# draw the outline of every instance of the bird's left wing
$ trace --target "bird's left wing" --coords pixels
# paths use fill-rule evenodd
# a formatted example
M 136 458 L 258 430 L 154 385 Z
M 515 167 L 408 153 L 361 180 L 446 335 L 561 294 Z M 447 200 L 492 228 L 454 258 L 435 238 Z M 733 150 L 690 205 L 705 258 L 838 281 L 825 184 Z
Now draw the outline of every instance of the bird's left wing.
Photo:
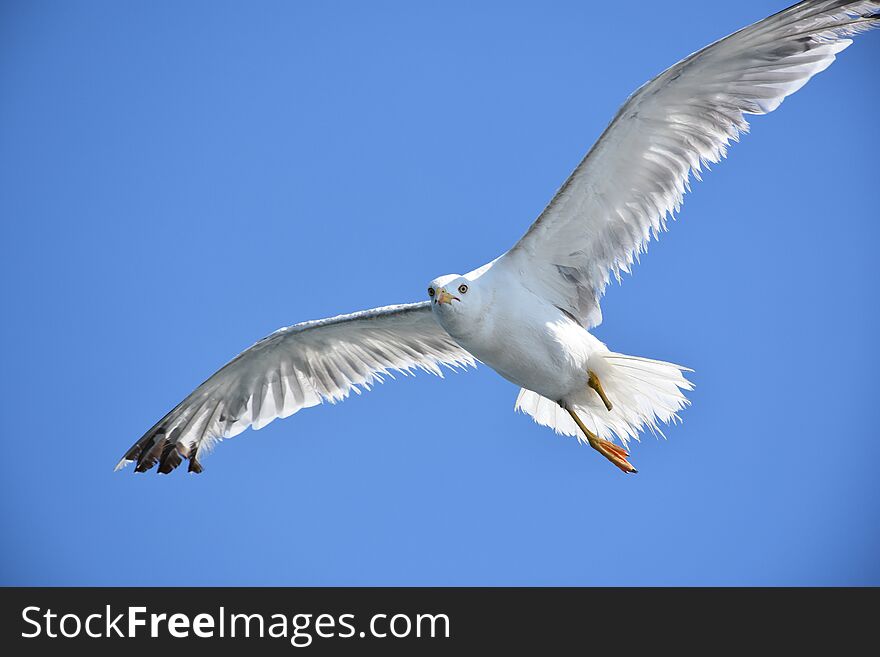
M 641 87 L 627 100 L 603 134 L 525 235 L 497 264 L 512 268 L 532 291 L 573 315 L 587 327 L 601 323 L 599 301 L 611 276 L 628 269 L 681 205 L 691 172 L 699 180 L 701 167 L 725 157 L 727 146 L 749 127 L 743 115 L 768 113 L 835 60 L 835 55 L 851 44 L 850 36 L 880 24 L 880 1 L 807 0 L 747 27 L 687 57 Z
M 285 417 L 326 400 L 334 402 L 344 399 L 353 391 L 357 393 L 396 371 L 405 373 L 420 369 L 442 377 L 441 365 L 454 368 L 475 365 L 473 357 L 459 346 L 434 319 L 429 302 L 390 306 L 294 325 L 277 331 L 250 347 L 209 378 L 154 426 L 125 453 L 117 468 L 137 460 L 136 471 L 143 472 L 159 463 L 159 472 L 167 473 L 189 458 L 189 471 L 201 472 L 198 457 L 216 441 L 237 435 L 250 426 L 258 429 L 279 417 Z

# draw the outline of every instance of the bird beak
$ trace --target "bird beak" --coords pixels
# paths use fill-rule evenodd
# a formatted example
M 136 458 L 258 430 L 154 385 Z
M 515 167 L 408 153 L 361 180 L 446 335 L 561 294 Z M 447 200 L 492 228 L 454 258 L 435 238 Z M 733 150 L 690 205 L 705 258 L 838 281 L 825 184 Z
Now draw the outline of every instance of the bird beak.
M 435 303 L 446 304 L 451 304 L 453 300 L 460 300 L 457 298 L 450 294 L 442 287 L 437 293 L 435 299 Z

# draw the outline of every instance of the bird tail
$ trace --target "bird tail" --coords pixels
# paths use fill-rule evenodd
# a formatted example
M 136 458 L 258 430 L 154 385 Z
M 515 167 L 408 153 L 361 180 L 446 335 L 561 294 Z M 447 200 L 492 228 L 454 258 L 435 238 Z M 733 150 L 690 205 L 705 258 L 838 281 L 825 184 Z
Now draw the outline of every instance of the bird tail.
M 684 373 L 693 370 L 676 364 L 612 352 L 595 352 L 589 359 L 589 369 L 596 374 L 612 406 L 610 412 L 597 394 L 586 387 L 583 402 L 574 405 L 574 409 L 583 422 L 601 438 L 612 441 L 616 436 L 625 447 L 631 438 L 639 441 L 639 433 L 646 429 L 655 434 L 664 435 L 658 424 L 681 421 L 677 413 L 689 403 L 683 392 L 693 390 L 693 384 L 684 377 Z M 532 416 L 538 424 L 552 428 L 557 433 L 578 437 L 582 441 L 586 440 L 568 413 L 555 402 L 527 389 L 521 389 L 514 409 Z

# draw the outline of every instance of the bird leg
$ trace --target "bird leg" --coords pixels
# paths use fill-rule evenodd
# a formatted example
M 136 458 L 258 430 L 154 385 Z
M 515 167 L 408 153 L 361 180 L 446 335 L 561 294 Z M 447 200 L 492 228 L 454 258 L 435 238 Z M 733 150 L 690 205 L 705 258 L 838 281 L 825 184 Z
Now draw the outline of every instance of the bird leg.
M 588 386 L 596 391 L 606 407 L 608 411 L 612 411 L 612 405 L 606 394 L 598 377 L 593 370 L 588 370 Z
M 629 455 L 627 451 L 611 442 L 598 437 L 598 436 L 586 427 L 577 415 L 572 409 L 566 408 L 567 411 L 586 437 L 590 445 L 625 473 L 632 473 L 634 474 L 638 472 L 627 460 Z

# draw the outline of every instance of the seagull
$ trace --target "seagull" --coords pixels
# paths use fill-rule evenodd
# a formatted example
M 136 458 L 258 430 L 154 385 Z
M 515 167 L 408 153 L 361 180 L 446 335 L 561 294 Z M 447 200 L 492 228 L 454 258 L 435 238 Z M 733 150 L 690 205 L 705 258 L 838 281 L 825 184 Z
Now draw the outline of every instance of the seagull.
M 279 330 L 254 344 L 217 371 L 152 427 L 125 453 L 115 469 L 136 461 L 135 471 L 169 473 L 187 459 L 189 472 L 202 472 L 202 457 L 217 442 L 326 401 L 334 403 L 367 389 L 396 372 L 407 374 L 420 370 L 443 377 L 443 369 L 460 370 L 481 362 L 521 388 L 515 406 L 540 424 L 588 444 L 625 473 L 636 473 L 626 447 L 644 431 L 663 434 L 659 425 L 677 421 L 693 386 L 681 365 L 614 352 L 589 332 L 601 322 L 600 301 L 612 275 L 619 280 L 679 211 L 692 177 L 699 181 L 704 168 L 725 158 L 728 146 L 749 130 L 746 115 L 769 114 L 852 43 L 851 36 L 880 25 L 880 1 L 805 0 L 692 53 L 635 91 L 522 238 L 503 255 L 468 273 L 438 276 L 428 283 L 426 300 L 300 323 Z

